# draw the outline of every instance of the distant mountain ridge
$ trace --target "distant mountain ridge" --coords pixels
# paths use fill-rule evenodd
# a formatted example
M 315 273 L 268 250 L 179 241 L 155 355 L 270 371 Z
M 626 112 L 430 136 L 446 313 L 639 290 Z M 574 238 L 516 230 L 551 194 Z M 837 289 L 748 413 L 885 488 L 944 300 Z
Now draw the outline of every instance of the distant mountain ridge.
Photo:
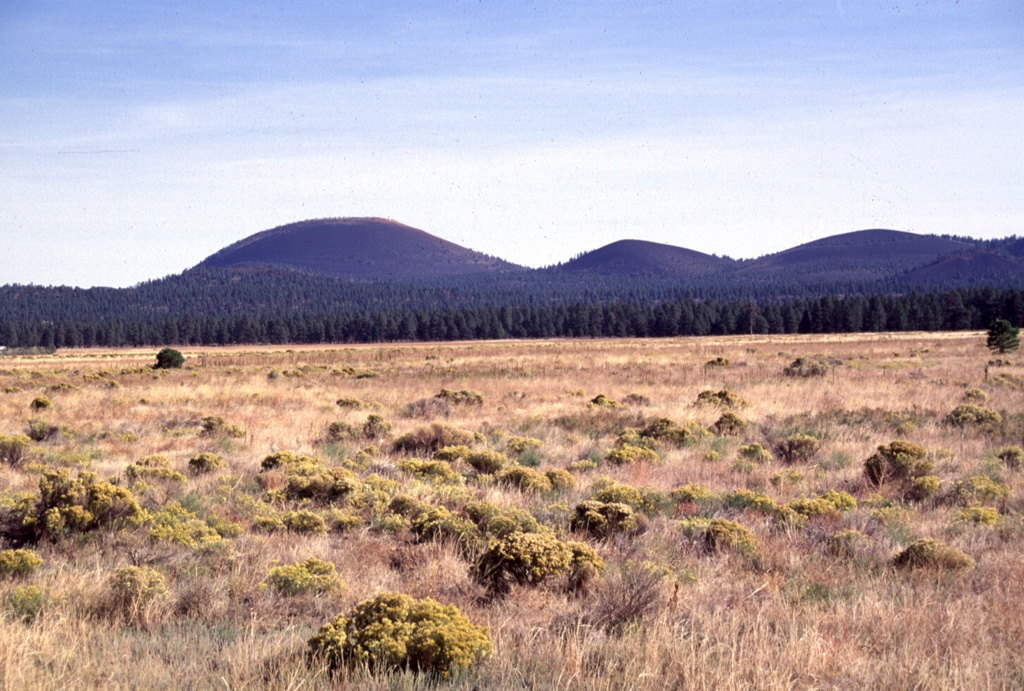
M 196 269 L 222 269 L 267 266 L 360 281 L 411 281 L 475 276 L 510 282 L 512 286 L 531 275 L 576 282 L 590 276 L 677 281 L 730 281 L 742 285 L 859 283 L 901 281 L 911 286 L 953 281 L 971 285 L 990 280 L 1024 280 L 1024 264 L 1020 259 L 1022 241 L 1010 237 L 994 248 L 991 241 L 923 235 L 888 229 L 869 229 L 837 234 L 754 259 L 736 261 L 669 244 L 631 239 L 616 241 L 546 269 L 532 270 L 461 246 L 418 229 L 383 218 L 333 218 L 295 222 L 248 236 L 203 260 Z

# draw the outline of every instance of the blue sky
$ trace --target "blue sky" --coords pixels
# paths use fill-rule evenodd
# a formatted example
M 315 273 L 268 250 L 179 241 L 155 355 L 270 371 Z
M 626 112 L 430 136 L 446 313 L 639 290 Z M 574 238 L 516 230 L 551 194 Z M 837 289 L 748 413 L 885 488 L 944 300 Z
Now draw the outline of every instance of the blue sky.
M 407 2 L 365 3 L 262 2 L 61 2 L 0 0 L 0 254 L 0 283 L 124 286 L 182 271 L 218 249 L 255 232 L 297 220 L 334 216 L 386 216 L 488 254 L 531 266 L 551 264 L 619 239 L 638 238 L 739 257 L 756 256 L 828 235 L 871 227 L 992 237 L 1024 233 L 1024 8 L 1018 0 L 954 2 L 735 2 Z

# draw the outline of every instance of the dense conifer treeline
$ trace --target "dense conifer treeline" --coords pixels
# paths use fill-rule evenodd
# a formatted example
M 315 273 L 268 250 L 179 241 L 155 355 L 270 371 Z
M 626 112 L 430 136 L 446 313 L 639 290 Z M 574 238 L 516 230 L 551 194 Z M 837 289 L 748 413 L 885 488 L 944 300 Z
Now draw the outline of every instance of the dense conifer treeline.
M 484 305 L 417 308 L 415 300 L 403 309 L 381 309 L 386 304 L 402 304 L 401 300 L 379 302 L 376 307 L 319 309 L 320 305 L 304 305 L 276 311 L 238 308 L 239 302 L 227 301 L 222 309 L 188 310 L 188 299 L 168 305 L 167 314 L 127 313 L 120 317 L 70 312 L 55 320 L 0 310 L 0 344 L 12 347 L 140 346 L 165 344 L 218 345 L 257 343 L 349 343 L 567 337 L 624 337 L 796 333 L 962 330 L 986 328 L 997 318 L 1024 325 L 1024 290 L 986 287 L 922 293 L 831 296 L 779 299 L 696 299 L 690 296 L 659 300 L 601 300 L 597 294 L 571 303 Z

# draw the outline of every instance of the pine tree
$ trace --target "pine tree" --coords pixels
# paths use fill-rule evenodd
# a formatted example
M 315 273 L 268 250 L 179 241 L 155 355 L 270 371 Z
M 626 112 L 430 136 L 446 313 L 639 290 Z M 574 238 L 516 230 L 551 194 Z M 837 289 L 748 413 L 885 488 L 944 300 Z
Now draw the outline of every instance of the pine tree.
M 987 347 L 992 350 L 1001 354 L 1018 349 L 1020 345 L 1019 336 L 1019 329 L 1015 327 L 1008 321 L 1004 319 L 997 319 L 992 324 L 988 331 Z

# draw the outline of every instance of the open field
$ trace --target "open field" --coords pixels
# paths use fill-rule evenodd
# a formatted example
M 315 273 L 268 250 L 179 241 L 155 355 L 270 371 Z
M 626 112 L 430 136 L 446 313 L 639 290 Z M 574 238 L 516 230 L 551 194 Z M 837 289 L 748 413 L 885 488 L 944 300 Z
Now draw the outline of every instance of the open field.
M 981 333 L 904 334 L 421 344 L 346 347 L 187 349 L 184 369 L 154 371 L 155 351 L 61 351 L 49 356 L 0 358 L 0 549 L 31 548 L 43 561 L 22 573 L 0 561 L 0 688 L 417 688 L 435 683 L 456 688 L 660 689 L 665 688 L 1024 688 L 1024 451 L 1024 374 L 1015 355 L 992 356 Z M 494 653 L 444 682 L 413 672 L 344 664 L 332 674 L 324 660 L 306 660 L 307 641 L 322 625 L 384 590 L 454 605 L 474 624 L 488 628 Z M 573 562 L 520 572 L 478 568 L 482 558 L 517 535 L 543 535 L 556 550 L 575 543 Z M 319 590 L 271 570 L 313 558 L 334 564 L 338 579 Z M 783 371 L 804 357 L 803 375 Z M 914 543 L 927 549 L 898 556 Z

